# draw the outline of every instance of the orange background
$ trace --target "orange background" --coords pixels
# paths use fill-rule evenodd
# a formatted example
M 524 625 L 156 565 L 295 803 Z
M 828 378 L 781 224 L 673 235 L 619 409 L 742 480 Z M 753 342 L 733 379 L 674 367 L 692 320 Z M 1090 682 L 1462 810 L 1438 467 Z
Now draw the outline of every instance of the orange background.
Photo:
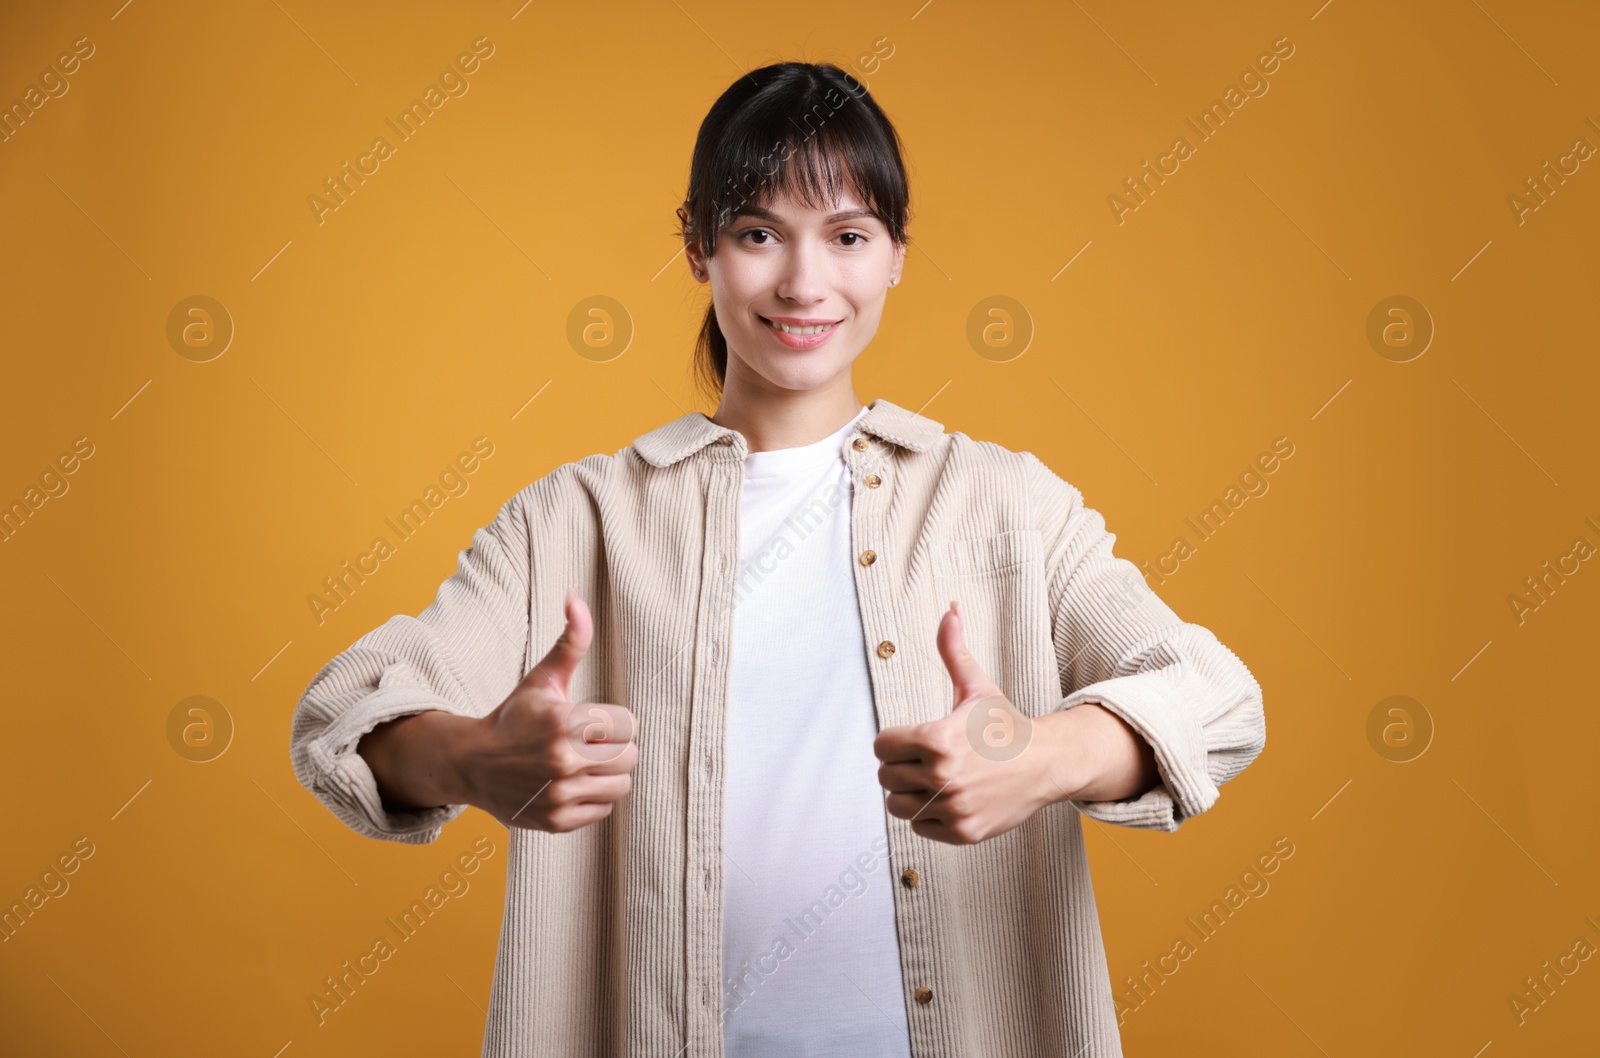
M 80 436 L 95 451 L 0 549 L 7 679 L 4 794 L 10 804 L 0 902 L 17 901 L 80 836 L 96 850 L 0 951 L 0 1023 L 16 1054 L 101 1055 L 477 1053 L 488 997 L 504 887 L 505 829 L 473 809 L 427 848 L 357 838 L 296 782 L 288 760 L 289 719 L 301 690 L 325 661 L 395 612 L 418 613 L 504 499 L 560 463 L 622 448 L 648 429 L 707 403 L 690 381 L 692 340 L 705 304 L 672 236 L 698 122 L 740 71 L 784 58 L 849 64 L 903 133 L 913 182 L 913 249 L 855 384 L 973 436 L 1036 452 L 1106 516 L 1122 556 L 1151 563 L 1280 436 L 1295 454 L 1157 589 L 1183 617 L 1213 629 L 1264 686 L 1269 745 L 1208 813 L 1170 835 L 1085 824 L 1116 989 L 1186 935 L 1199 950 L 1124 1020 L 1127 1054 L 1557 1054 L 1592 1046 L 1600 1021 L 1600 961 L 1587 961 L 1522 1025 L 1507 1000 L 1582 937 L 1600 947 L 1600 874 L 1590 782 L 1598 759 L 1592 668 L 1600 574 L 1587 561 L 1519 624 L 1507 599 L 1600 522 L 1593 421 L 1599 159 L 1591 158 L 1520 222 L 1507 199 L 1580 136 L 1600 147 L 1600 13 L 1592 5 L 1249 3 L 1207 13 L 1129 5 L 808 4 L 774 9 L 700 0 L 602 10 L 547 4 L 105 3 L 9 8 L 0 37 L 0 101 L 17 98 L 82 37 L 95 51 L 0 149 L 5 353 L 0 500 L 10 505 Z M 483 835 L 495 854 L 353 999 L 318 1027 L 306 999 Z M 348 602 L 318 624 L 305 600 L 480 436 L 495 453 Z M 495 49 L 454 97 L 320 225 L 306 200 L 479 37 Z M 236 329 L 223 355 L 197 363 L 168 343 L 168 315 L 195 294 L 219 301 Z M 202 764 L 181 756 L 167 729 L 175 705 L 196 694 L 216 700 L 234 725 L 226 753 Z M 1188 925 L 1282 836 L 1296 850 L 1214 938 L 1200 943 Z M 1209 141 L 1186 125 L 1281 36 L 1295 52 Z M 1420 301 L 1437 331 L 1423 353 L 1368 342 L 1368 314 L 1394 294 Z M 1427 752 L 1403 764 L 1367 727 L 1375 706 L 1399 694 L 1434 725 Z M 578 349 L 566 337 L 572 308 L 595 294 L 621 303 L 626 350 Z M 1106 200 L 1181 135 L 1196 152 L 1120 225 Z M 1015 299 L 1013 339 L 985 349 L 968 341 L 969 316 L 994 295 Z

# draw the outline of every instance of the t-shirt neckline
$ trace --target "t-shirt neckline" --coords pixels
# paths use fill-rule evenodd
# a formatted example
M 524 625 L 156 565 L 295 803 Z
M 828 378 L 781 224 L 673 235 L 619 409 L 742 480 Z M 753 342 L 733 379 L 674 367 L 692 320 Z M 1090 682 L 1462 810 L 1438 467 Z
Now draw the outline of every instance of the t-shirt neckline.
M 841 456 L 841 446 L 846 436 L 852 431 L 868 409 L 864 406 L 852 419 L 830 435 L 810 444 L 786 448 L 747 453 L 744 464 L 746 478 L 767 478 L 785 476 L 820 467 Z

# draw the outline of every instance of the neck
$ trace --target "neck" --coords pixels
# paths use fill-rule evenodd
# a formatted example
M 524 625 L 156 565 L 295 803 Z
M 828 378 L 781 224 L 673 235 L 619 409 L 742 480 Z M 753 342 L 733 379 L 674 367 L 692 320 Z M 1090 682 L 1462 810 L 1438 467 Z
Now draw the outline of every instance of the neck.
M 837 384 L 814 390 L 798 391 L 763 389 L 735 385 L 725 388 L 717 411 L 710 421 L 744 435 L 750 453 L 797 447 L 817 442 L 837 431 L 858 414 L 865 405 L 857 398 L 847 372 Z

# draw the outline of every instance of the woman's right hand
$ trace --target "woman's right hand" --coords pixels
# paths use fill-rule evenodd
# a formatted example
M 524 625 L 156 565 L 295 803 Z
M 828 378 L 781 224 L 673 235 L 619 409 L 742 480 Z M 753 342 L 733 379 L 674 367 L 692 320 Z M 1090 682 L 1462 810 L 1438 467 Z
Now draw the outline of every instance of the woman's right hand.
M 614 803 L 631 792 L 631 771 L 638 760 L 634 714 L 623 706 L 605 703 L 573 703 L 567 698 L 571 680 L 592 639 L 594 625 L 586 603 L 573 591 L 565 599 L 566 628 L 542 661 L 531 669 L 501 704 L 479 720 L 459 766 L 471 792 L 468 802 L 488 812 L 506 826 L 566 833 L 609 816 Z

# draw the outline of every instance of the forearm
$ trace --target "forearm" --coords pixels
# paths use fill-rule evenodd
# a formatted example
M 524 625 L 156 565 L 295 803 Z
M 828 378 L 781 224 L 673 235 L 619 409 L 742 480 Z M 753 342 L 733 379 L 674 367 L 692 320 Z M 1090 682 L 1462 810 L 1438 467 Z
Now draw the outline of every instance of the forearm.
M 1044 737 L 1049 775 L 1046 783 L 1052 800 L 1113 801 L 1137 797 L 1155 786 L 1160 778 L 1151 746 L 1118 717 L 1097 703 L 1084 703 L 1034 720 Z
M 475 733 L 478 720 L 439 710 L 430 710 L 382 723 L 361 738 L 356 750 L 372 771 L 386 809 L 401 810 L 471 803 L 466 771 L 462 764 L 471 736 Z

